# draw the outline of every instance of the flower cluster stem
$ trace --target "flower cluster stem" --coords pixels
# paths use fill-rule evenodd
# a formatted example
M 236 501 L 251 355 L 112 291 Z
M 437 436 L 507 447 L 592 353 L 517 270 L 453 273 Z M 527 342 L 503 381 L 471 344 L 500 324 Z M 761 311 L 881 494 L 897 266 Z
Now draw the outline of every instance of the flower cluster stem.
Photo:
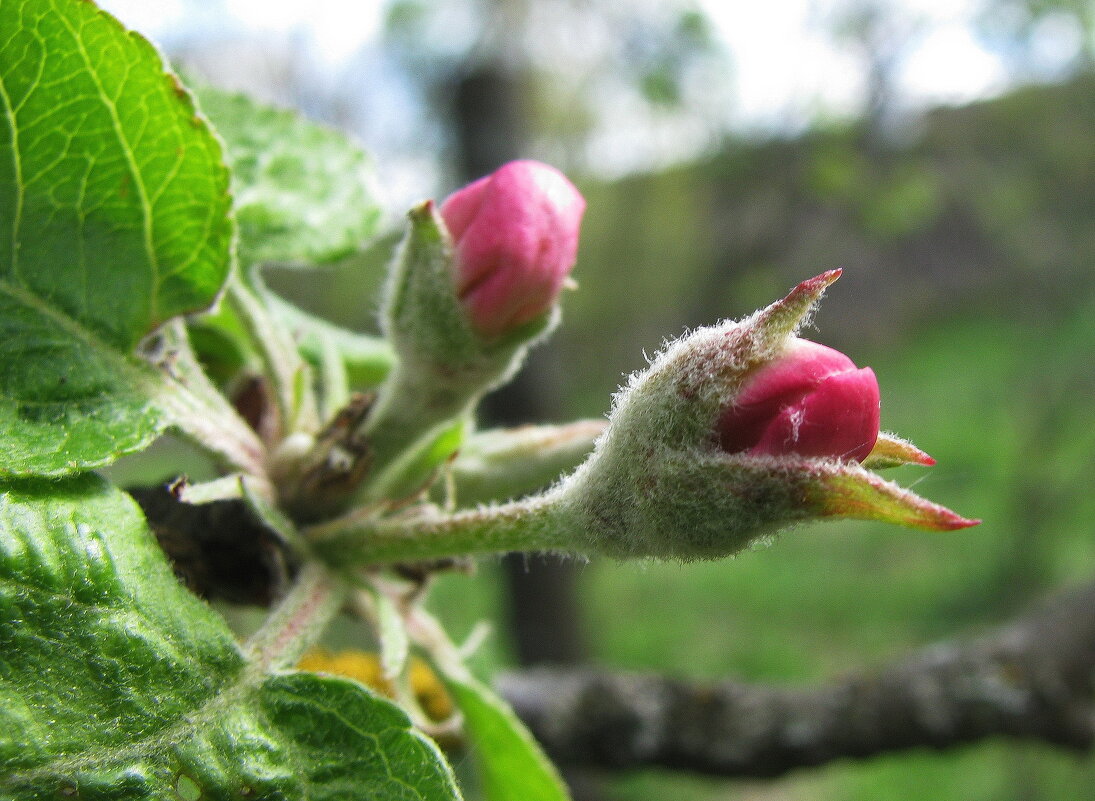
M 212 454 L 229 468 L 250 475 L 266 494 L 271 494 L 265 463 L 265 447 L 259 438 L 210 380 L 200 365 L 192 347 L 182 318 L 166 323 L 161 332 L 166 348 L 172 355 L 169 367 L 161 370 L 161 383 L 153 390 L 172 414 L 179 431 Z
M 291 667 L 321 636 L 327 625 L 341 609 L 349 596 L 350 585 L 319 562 L 312 560 L 303 566 L 292 588 L 262 626 L 247 642 L 245 648 L 250 657 L 251 669 L 267 671 Z
M 318 410 L 310 380 L 310 369 L 301 356 L 287 329 L 274 318 L 267 306 L 250 287 L 238 278 L 228 282 L 227 298 L 250 333 L 252 340 L 259 349 L 275 391 L 275 397 L 285 434 L 297 431 L 314 431 L 318 426 Z
M 453 386 L 447 383 L 434 371 L 399 362 L 394 367 L 364 425 L 364 434 L 369 444 L 370 476 L 364 496 L 366 500 L 376 500 L 387 495 L 397 487 L 402 458 L 413 458 L 416 445 L 425 440 L 446 423 L 467 417 L 481 393 L 469 394 L 464 386 Z
M 573 526 L 558 494 L 552 492 L 519 501 L 446 515 L 432 506 L 394 517 L 364 519 L 354 514 L 308 528 L 304 533 L 311 542 L 315 553 L 331 563 L 343 567 L 427 560 L 466 555 L 520 551 L 574 551 Z

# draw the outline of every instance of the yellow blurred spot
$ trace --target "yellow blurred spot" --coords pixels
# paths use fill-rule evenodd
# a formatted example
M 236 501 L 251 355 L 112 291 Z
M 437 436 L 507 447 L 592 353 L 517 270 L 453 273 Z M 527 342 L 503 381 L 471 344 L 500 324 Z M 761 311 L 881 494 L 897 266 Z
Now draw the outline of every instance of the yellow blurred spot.
M 348 677 L 356 680 L 386 695 L 391 695 L 390 686 L 383 678 L 378 656 L 370 652 L 348 650 L 333 654 L 324 649 L 313 649 L 304 655 L 297 665 L 299 669 Z
M 311 650 L 302 657 L 297 666 L 302 670 L 351 678 L 390 698 L 396 698 L 395 686 L 383 676 L 378 654 L 357 650 L 347 650 L 335 653 L 320 648 Z M 453 704 L 442 682 L 424 660 L 412 656 L 410 662 L 409 677 L 411 688 L 418 703 L 431 720 L 438 721 L 447 719 L 453 712 Z

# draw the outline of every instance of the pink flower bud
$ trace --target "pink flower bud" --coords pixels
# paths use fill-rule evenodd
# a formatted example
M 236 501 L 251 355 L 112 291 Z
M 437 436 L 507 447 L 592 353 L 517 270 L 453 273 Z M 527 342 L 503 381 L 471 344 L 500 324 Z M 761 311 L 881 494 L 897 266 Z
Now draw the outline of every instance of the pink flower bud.
M 718 426 L 721 447 L 727 452 L 777 456 L 793 454 L 813 458 L 833 458 L 861 462 L 872 452 L 879 434 L 880 396 L 877 381 L 871 368 L 858 369 L 847 356 L 833 349 L 807 340 L 792 338 L 781 355 L 749 376 L 733 401 L 721 414 Z
M 440 213 L 456 245 L 455 288 L 477 334 L 493 339 L 548 312 L 552 307 L 576 258 L 580 224 L 586 201 L 564 175 L 554 168 L 532 160 L 509 162 L 490 175 L 472 183 L 451 195 L 441 206 Z

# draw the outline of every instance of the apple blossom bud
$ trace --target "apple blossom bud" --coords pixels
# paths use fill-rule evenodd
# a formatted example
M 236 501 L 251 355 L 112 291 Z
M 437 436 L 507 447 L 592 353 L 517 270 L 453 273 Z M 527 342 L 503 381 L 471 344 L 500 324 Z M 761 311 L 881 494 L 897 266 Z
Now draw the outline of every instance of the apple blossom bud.
M 833 517 L 873 519 L 933 530 L 959 529 L 976 523 L 886 481 L 859 463 L 880 467 L 912 462 L 931 464 L 931 458 L 905 441 L 879 433 L 879 390 L 872 370 L 859 368 L 840 352 L 794 336 L 838 271 L 832 271 L 800 284 L 785 298 L 743 320 L 699 329 L 669 345 L 617 395 L 608 428 L 588 461 L 556 488 L 558 511 L 581 543 L 576 549 L 624 557 L 711 558 L 736 553 L 757 539 L 802 520 Z
M 730 453 L 743 452 L 776 456 L 795 454 L 806 457 L 848 459 L 861 462 L 871 453 L 879 434 L 879 388 L 873 371 L 868 368 L 857 369 L 851 359 L 838 351 L 804 339 L 792 338 L 781 355 L 766 364 L 746 379 L 741 389 L 723 411 L 717 424 L 721 448 Z
M 550 312 L 576 259 L 580 224 L 586 203 L 576 188 L 557 169 L 535 161 L 522 160 L 509 162 L 490 175 L 478 180 L 449 196 L 439 210 L 453 241 L 456 257 L 453 264 L 456 291 L 477 333 L 491 340 Z
M 520 366 L 530 346 L 547 335 L 558 322 L 555 301 L 575 258 L 579 225 L 585 204 L 580 194 L 557 170 L 533 161 L 517 161 L 453 194 L 439 210 L 429 201 L 410 210 L 408 233 L 389 272 L 381 323 L 397 359 L 359 433 L 368 444 L 371 467 L 362 496 L 370 500 L 383 493 L 403 492 L 422 466 L 439 467 L 460 443 L 445 432 L 460 430 L 483 394 L 507 381 Z M 449 450 L 438 446 L 450 441 Z

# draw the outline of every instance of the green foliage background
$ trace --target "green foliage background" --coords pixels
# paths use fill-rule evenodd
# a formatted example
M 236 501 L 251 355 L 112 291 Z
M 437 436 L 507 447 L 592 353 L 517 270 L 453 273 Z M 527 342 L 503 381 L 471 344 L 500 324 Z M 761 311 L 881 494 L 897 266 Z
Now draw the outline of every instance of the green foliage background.
M 1089 472 L 1095 460 L 1095 198 L 1089 190 L 1095 179 L 1095 79 L 1084 76 L 1067 85 L 1026 88 L 994 101 L 931 113 L 917 134 L 898 144 L 880 143 L 862 129 L 840 128 L 759 144 L 733 142 L 710 161 L 607 185 L 585 185 L 589 208 L 576 278 L 581 288 L 565 299 L 564 325 L 533 364 L 559 418 L 600 415 L 623 373 L 639 368 L 664 337 L 720 316 L 742 316 L 806 276 L 839 265 L 847 271 L 826 297 L 810 334 L 874 368 L 882 386 L 884 427 L 908 436 L 939 460 L 934 469 L 901 468 L 896 480 L 985 523 L 968 531 L 931 535 L 848 521 L 802 527 L 730 562 L 638 565 L 596 561 L 581 568 L 583 626 L 598 664 L 705 678 L 728 676 L 759 682 L 809 683 L 901 656 L 904 651 L 939 639 L 977 635 L 1057 588 L 1083 582 L 1095 576 L 1095 501 Z M 610 798 L 773 799 L 1009 801 L 1084 798 L 1095 784 L 1095 759 L 1022 743 L 994 742 L 940 754 L 921 752 L 829 766 L 766 783 L 689 779 L 651 772 L 612 783 Z M 437 609 L 466 608 L 464 626 L 477 616 L 494 616 L 500 589 L 453 576 L 437 592 Z

